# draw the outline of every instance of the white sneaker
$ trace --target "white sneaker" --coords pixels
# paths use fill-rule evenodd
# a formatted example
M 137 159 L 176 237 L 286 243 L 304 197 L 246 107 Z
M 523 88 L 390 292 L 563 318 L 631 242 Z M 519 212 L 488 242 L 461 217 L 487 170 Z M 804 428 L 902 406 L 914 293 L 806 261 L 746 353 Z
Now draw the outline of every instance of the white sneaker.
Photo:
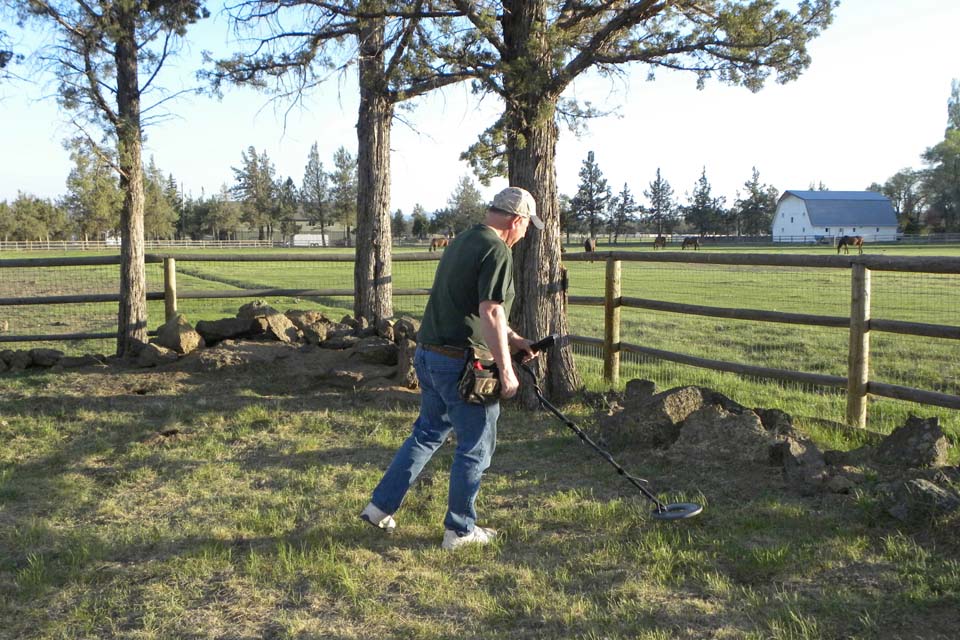
M 444 538 L 441 547 L 445 550 L 452 550 L 467 544 L 486 544 L 495 540 L 498 532 L 494 529 L 475 526 L 473 530 L 466 534 L 461 536 L 455 530 L 445 530 Z
M 396 523 L 390 514 L 385 513 L 371 502 L 363 509 L 359 517 L 369 524 L 383 530 L 388 533 L 392 533 L 396 527 Z

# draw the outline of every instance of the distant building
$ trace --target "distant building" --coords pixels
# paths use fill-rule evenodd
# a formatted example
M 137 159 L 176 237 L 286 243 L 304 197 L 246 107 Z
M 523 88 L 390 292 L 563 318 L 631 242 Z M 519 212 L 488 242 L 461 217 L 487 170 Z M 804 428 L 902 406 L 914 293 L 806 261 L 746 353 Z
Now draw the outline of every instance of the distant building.
M 895 212 L 888 198 L 880 193 L 869 191 L 801 191 L 787 190 L 779 199 L 773 222 L 772 234 L 774 242 L 825 242 L 834 243 L 835 238 L 842 236 L 862 236 L 867 242 L 884 241 L 893 241 L 897 239 L 898 225 Z

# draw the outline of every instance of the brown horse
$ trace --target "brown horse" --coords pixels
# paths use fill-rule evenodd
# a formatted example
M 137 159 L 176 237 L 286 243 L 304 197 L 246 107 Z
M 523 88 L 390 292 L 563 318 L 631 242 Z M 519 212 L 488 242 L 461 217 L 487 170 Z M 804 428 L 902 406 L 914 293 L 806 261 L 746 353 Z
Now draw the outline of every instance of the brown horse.
M 691 247 L 695 250 L 699 250 L 700 244 L 698 238 L 694 237 L 687 237 L 683 240 L 681 249 L 684 250 L 688 247 Z
M 584 242 L 584 248 L 585 252 L 596 252 L 596 238 L 587 238 Z
M 449 239 L 444 237 L 445 238 L 432 238 L 429 251 L 433 251 L 441 249 L 447 247 L 449 243 Z
M 864 240 L 862 236 L 843 236 L 838 240 L 837 252 L 839 256 L 841 249 L 844 249 L 845 253 L 849 254 L 851 246 L 858 248 L 858 253 L 862 255 L 863 251 L 863 246 Z
M 666 239 L 663 235 L 658 235 L 655 239 L 653 243 L 653 249 L 655 250 L 659 248 L 665 248 L 666 244 Z

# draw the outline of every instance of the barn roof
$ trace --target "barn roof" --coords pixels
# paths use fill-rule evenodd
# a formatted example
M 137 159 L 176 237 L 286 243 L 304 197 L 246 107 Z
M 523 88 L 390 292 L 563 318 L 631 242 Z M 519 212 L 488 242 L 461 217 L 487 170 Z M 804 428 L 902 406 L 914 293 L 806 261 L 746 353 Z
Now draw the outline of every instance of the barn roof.
M 812 225 L 817 227 L 878 226 L 897 226 L 897 220 L 895 212 L 889 199 L 881 193 L 870 191 L 800 191 L 788 190 L 781 196 L 781 200 L 788 195 L 792 195 L 804 201 Z

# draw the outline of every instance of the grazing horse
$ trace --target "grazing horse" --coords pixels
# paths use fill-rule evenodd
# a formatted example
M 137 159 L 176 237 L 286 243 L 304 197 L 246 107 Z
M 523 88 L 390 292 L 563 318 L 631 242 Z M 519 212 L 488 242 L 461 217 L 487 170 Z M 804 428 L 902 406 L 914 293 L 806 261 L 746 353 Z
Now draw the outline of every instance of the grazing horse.
M 862 236 L 842 236 L 838 242 L 837 250 L 838 256 L 842 248 L 848 255 L 850 251 L 849 247 L 852 246 L 858 248 L 858 253 L 862 255 L 863 251 L 863 243 L 864 241 Z
M 655 250 L 659 248 L 665 248 L 666 244 L 666 239 L 663 235 L 658 235 L 655 239 L 653 243 L 653 249 Z
M 687 237 L 683 240 L 681 249 L 685 250 L 688 246 L 693 248 L 695 250 L 699 250 L 700 244 L 698 238 L 694 237 Z
M 444 237 L 442 238 L 432 238 L 429 251 L 433 251 L 441 249 L 447 247 L 449 243 L 449 239 Z
M 584 242 L 584 248 L 585 252 L 596 252 L 596 238 L 587 238 Z

